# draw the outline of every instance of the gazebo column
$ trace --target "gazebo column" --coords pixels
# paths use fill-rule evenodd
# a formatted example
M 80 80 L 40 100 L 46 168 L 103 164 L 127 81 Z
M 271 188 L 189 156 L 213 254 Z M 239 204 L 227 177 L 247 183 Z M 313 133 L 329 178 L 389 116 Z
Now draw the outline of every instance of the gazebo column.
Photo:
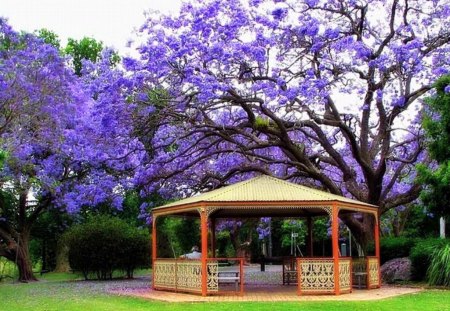
M 375 251 L 375 255 L 378 261 L 378 278 L 379 282 L 378 286 L 380 286 L 381 278 L 380 252 L 379 230 L 380 226 L 379 217 L 379 211 L 377 211 L 376 215 L 374 215 L 375 220 L 374 223 L 374 237 Z
M 215 218 L 211 218 L 210 220 L 211 228 L 211 244 L 210 242 L 212 253 L 212 257 L 215 258 L 216 256 L 216 238 L 215 234 L 216 228 L 216 220 Z
M 307 241 L 306 239 L 307 255 L 309 257 L 313 257 L 313 220 L 311 216 L 308 216 L 307 219 Z
M 157 237 L 156 222 L 157 218 L 156 215 L 153 215 L 152 224 L 152 268 L 154 272 L 154 269 L 157 257 Z M 153 271 L 152 276 L 152 288 L 154 291 L 155 287 L 155 274 Z
M 202 296 L 206 296 L 207 294 L 207 268 L 208 246 L 208 219 L 206 207 L 202 206 L 200 216 L 201 224 L 201 272 L 202 270 L 201 277 L 202 275 L 201 284 L 202 282 L 201 287 Z
M 332 206 L 332 252 L 334 264 L 334 289 L 335 295 L 340 295 L 339 276 L 339 230 L 338 232 L 339 226 L 339 222 L 338 218 L 339 210 L 338 205 L 334 203 Z

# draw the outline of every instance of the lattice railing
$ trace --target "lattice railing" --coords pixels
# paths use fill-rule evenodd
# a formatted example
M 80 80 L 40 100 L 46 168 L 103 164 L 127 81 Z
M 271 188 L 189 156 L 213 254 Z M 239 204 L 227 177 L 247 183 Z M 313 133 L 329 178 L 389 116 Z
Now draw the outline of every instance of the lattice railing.
M 299 293 L 333 293 L 335 289 L 334 282 L 334 260 L 331 258 L 299 258 L 297 263 L 299 271 L 299 280 L 298 284 L 299 288 Z
M 202 264 L 201 260 L 189 260 L 167 259 L 157 259 L 154 263 L 153 271 L 154 277 L 154 287 L 158 289 L 164 289 L 178 291 L 202 293 Z M 234 273 L 235 277 L 229 276 L 221 277 L 227 281 L 232 281 L 237 284 L 235 290 L 243 294 L 243 258 L 237 258 L 226 259 L 220 258 L 209 258 L 207 261 L 207 274 L 206 279 L 207 293 L 215 293 L 219 292 L 219 285 L 221 278 L 219 267 L 219 260 L 226 261 L 233 260 L 238 262 L 237 269 Z M 230 273 L 230 270 L 224 273 Z
M 183 260 L 177 262 L 176 281 L 177 279 L 176 290 L 192 291 L 196 291 L 201 292 L 201 261 L 197 260 Z
M 351 278 L 351 271 L 352 259 L 350 258 L 340 258 L 339 261 L 339 283 L 340 291 L 343 292 L 350 292 L 351 290 L 352 285 Z
M 368 283 L 368 288 L 380 287 L 379 269 L 380 269 L 379 265 L 379 261 L 377 257 L 368 257 L 367 260 Z
M 154 286 L 156 287 L 163 288 L 176 289 L 176 260 L 155 260 L 153 267 Z
M 157 259 L 154 264 L 153 270 L 154 276 L 154 284 L 155 288 L 162 288 L 166 289 L 187 291 L 194 292 L 201 292 L 201 260 L 187 260 L 165 259 Z
M 219 289 L 218 274 L 219 270 L 219 266 L 217 261 L 209 261 L 207 264 L 207 291 L 210 292 L 217 292 Z

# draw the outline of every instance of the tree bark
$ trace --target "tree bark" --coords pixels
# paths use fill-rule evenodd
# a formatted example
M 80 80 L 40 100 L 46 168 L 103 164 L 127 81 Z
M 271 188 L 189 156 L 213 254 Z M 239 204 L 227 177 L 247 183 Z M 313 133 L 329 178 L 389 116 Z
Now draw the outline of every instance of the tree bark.
M 19 281 L 22 282 L 37 281 L 37 280 L 33 273 L 33 266 L 31 262 L 30 255 L 30 250 L 29 246 L 30 238 L 30 233 L 28 229 L 22 231 L 19 238 L 19 243 L 17 243 L 16 248 L 16 257 L 17 267 L 19 271 Z
M 356 241 L 361 247 L 364 253 L 367 255 L 367 250 L 370 243 L 374 241 L 374 232 L 375 220 L 373 215 L 366 214 L 362 214 L 362 219 L 360 220 L 355 219 L 351 214 L 347 214 L 349 215 L 345 215 L 339 216 L 349 228 L 352 233 L 352 235 Z
M 13 257 L 19 273 L 18 281 L 22 282 L 37 281 L 37 279 L 34 275 L 32 269 L 32 264 L 30 256 L 29 248 L 30 230 L 25 228 L 19 235 L 18 242 L 14 243 L 10 246 Z

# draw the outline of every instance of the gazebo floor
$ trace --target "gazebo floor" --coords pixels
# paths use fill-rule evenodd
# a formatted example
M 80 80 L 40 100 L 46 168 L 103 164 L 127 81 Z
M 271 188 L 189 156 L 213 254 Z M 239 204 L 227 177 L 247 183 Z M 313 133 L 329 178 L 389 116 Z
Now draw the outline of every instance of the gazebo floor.
M 369 300 L 376 300 L 383 299 L 400 295 L 415 293 L 423 290 L 419 288 L 393 287 L 385 286 L 378 289 L 366 290 L 361 290 L 355 289 L 351 294 L 333 295 L 312 295 L 298 296 L 296 292 L 297 286 L 267 285 L 258 285 L 246 284 L 245 291 L 243 296 L 231 293 L 230 294 L 216 295 L 204 297 L 194 294 L 178 293 L 147 289 L 141 289 L 127 290 L 126 292 L 114 291 L 112 292 L 121 295 L 126 295 L 154 300 L 170 302 L 208 302 L 231 301 L 269 301 L 273 302 L 278 301 L 324 301 L 333 300 L 346 301 Z

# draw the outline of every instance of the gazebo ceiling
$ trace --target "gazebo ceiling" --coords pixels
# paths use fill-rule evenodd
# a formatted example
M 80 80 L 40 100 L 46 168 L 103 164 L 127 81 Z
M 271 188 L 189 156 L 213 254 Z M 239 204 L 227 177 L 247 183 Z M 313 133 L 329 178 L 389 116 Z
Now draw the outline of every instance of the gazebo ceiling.
M 273 216 L 272 217 L 308 216 L 327 215 L 325 208 L 335 204 L 347 211 L 376 211 L 378 207 L 366 203 L 289 182 L 264 175 L 218 189 L 196 196 L 184 199 L 152 209 L 155 215 L 161 214 L 198 215 L 196 209 L 207 205 L 211 210 L 211 216 L 218 218 Z

